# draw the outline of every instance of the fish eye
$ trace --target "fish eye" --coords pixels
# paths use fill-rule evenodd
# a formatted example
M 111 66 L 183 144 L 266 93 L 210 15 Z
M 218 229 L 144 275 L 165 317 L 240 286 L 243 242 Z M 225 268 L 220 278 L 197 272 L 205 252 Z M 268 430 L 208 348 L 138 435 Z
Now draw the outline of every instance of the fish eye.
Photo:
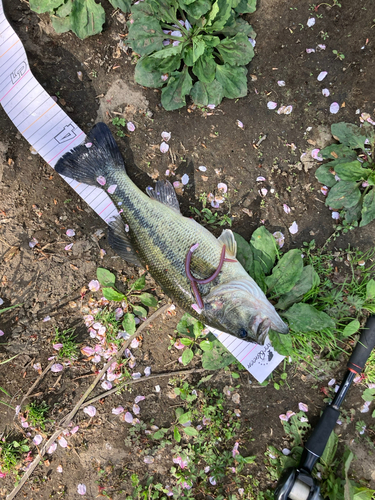
M 242 328 L 239 333 L 239 338 L 244 339 L 247 337 L 247 332 L 246 330 Z

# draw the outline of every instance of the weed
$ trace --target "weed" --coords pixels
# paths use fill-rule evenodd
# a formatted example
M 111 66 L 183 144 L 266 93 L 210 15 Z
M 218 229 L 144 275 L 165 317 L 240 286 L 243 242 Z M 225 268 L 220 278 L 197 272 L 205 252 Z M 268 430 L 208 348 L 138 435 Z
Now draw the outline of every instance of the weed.
M 68 359 L 72 361 L 77 359 L 79 354 L 78 347 L 76 341 L 75 329 L 71 328 L 64 330 L 61 333 L 57 327 L 55 329 L 55 336 L 53 344 L 62 344 L 62 346 L 57 352 L 57 357 L 60 359 Z
M 8 434 L 0 439 L 0 471 L 4 474 L 11 472 L 15 474 L 18 479 L 18 474 L 17 469 L 20 464 L 22 457 L 24 453 L 29 452 L 29 448 L 27 439 L 16 439 L 12 434 Z
M 345 55 L 342 53 L 336 50 L 331 51 L 337 56 L 335 57 L 341 61 L 343 61 L 345 59 Z
M 112 123 L 116 128 L 116 133 L 118 137 L 123 137 L 125 136 L 125 132 L 123 131 L 121 127 L 123 127 L 123 129 L 126 125 L 126 120 L 123 118 L 116 117 L 112 119 Z
M 26 406 L 26 416 L 27 420 L 33 427 L 38 428 L 45 430 L 45 426 L 47 422 L 46 414 L 48 413 L 49 407 L 45 401 L 43 401 L 39 404 L 35 401 Z
M 18 355 L 18 354 L 6 360 L 0 362 L 0 365 L 3 365 L 11 361 L 17 357 Z M 0 391 L 4 393 L 6 396 L 11 397 L 9 393 L 2 387 L 0 385 Z M 10 407 L 8 408 L 15 409 L 4 401 L 0 399 L 0 403 L 1 403 L 4 405 Z M 0 312 L 1 314 L 1 310 Z
M 202 210 L 198 210 L 197 208 L 190 206 L 189 209 L 192 214 L 197 217 L 199 222 L 203 225 L 210 226 L 214 228 L 223 226 L 227 225 L 232 226 L 232 220 L 229 214 L 220 214 L 217 212 L 213 213 L 209 208 L 202 208 Z

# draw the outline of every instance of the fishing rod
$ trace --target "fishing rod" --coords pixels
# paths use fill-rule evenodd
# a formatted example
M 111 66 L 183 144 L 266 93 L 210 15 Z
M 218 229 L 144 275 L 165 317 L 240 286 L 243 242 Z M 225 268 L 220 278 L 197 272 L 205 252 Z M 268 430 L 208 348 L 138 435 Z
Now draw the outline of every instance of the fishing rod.
M 323 453 L 329 438 L 335 426 L 340 414 L 340 407 L 354 379 L 363 369 L 375 345 L 375 315 L 369 317 L 362 332 L 354 350 L 348 362 L 346 374 L 333 400 L 324 410 L 312 434 L 309 438 L 304 448 L 299 466 L 285 469 L 280 478 L 274 494 L 274 500 L 325 500 L 320 491 L 320 486 L 316 480 L 312 477 L 312 471 L 316 463 Z

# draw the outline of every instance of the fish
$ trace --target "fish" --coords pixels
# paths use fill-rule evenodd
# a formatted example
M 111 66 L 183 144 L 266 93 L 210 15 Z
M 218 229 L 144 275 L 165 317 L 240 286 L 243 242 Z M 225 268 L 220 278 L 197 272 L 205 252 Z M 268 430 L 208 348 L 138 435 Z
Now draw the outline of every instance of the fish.
M 263 344 L 270 329 L 286 335 L 289 330 L 261 289 L 236 258 L 237 246 L 232 230 L 225 229 L 218 239 L 195 220 L 182 215 L 174 188 L 168 181 L 157 181 L 154 187 L 148 187 L 145 193 L 136 186 L 127 174 L 123 158 L 108 126 L 100 122 L 94 126 L 87 137 L 87 143 L 80 145 L 60 158 L 55 167 L 56 172 L 71 179 L 104 189 L 120 213 L 108 226 L 108 242 L 115 252 L 129 264 L 145 268 L 167 295 L 183 309 L 206 325 L 244 340 Z

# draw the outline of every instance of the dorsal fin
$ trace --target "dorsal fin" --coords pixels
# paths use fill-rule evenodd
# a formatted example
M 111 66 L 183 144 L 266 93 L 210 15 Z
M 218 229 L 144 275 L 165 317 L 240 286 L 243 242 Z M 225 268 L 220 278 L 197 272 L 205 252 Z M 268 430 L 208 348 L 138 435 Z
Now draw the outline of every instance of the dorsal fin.
M 125 225 L 120 215 L 109 224 L 108 233 L 108 242 L 112 249 L 123 259 L 130 264 L 138 266 L 143 267 L 131 243 L 130 239 L 125 230 Z
M 176 194 L 172 184 L 168 181 L 161 180 L 156 182 L 155 187 L 153 188 L 149 186 L 146 190 L 146 193 L 152 198 L 166 205 L 180 213 L 180 209 Z
M 237 249 L 237 244 L 236 242 L 232 231 L 228 229 L 225 229 L 222 233 L 218 239 L 224 246 L 225 243 L 226 249 L 226 253 L 227 255 L 235 258 L 236 257 Z

